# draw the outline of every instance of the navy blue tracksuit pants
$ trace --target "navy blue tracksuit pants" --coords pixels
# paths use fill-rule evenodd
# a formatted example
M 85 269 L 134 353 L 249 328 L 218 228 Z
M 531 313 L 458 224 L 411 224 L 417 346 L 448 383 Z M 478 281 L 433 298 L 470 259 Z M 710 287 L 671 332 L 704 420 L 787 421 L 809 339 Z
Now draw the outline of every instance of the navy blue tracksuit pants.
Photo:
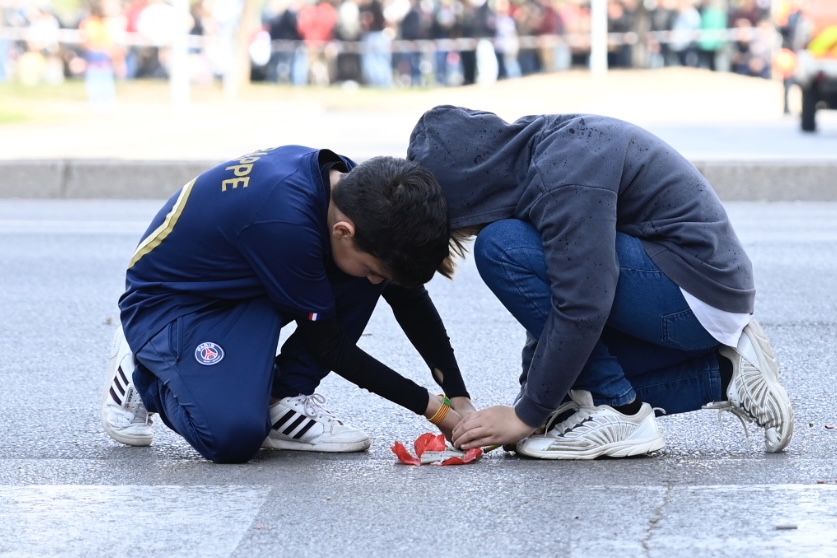
M 167 426 L 182 436 L 204 457 L 215 462 L 243 462 L 249 460 L 259 449 L 270 430 L 269 407 L 271 398 L 313 393 L 322 378 L 329 372 L 318 365 L 297 334 L 292 335 L 283 346 L 279 358 L 275 356 L 281 328 L 291 320 L 279 312 L 267 298 L 233 302 L 221 301 L 212 309 L 182 316 L 164 327 L 135 354 L 138 364 L 133 379 L 148 411 L 158 413 Z M 365 328 L 384 286 L 373 285 L 364 278 L 356 278 L 340 273 L 333 280 L 338 319 L 344 335 L 356 342 Z

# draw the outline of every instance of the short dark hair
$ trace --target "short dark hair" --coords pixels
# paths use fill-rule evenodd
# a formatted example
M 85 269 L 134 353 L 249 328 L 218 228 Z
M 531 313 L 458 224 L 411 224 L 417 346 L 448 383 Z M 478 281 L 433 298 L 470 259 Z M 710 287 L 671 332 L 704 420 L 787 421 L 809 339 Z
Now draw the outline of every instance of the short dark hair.
M 401 158 L 375 157 L 359 165 L 346 174 L 332 191 L 332 201 L 355 225 L 355 240 L 357 248 L 381 260 L 395 283 L 406 286 L 417 286 L 430 280 L 437 269 L 444 273 L 444 262 L 450 259 L 450 231 L 447 212 L 447 203 L 439 184 L 431 173 L 416 163 Z

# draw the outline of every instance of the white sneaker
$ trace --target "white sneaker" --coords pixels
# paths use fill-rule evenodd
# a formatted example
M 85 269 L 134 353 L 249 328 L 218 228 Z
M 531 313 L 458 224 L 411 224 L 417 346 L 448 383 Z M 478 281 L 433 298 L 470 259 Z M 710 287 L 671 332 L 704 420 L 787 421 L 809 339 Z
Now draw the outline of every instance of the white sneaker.
M 572 401 L 564 404 L 555 413 L 556 417 L 576 406 L 577 411 L 551 428 L 548 422 L 546 434 L 531 436 L 517 443 L 516 451 L 523 455 L 545 459 L 594 459 L 601 456 L 624 457 L 646 454 L 663 448 L 664 440 L 655 420 L 654 411 L 648 403 L 643 403 L 639 412 L 634 415 L 624 415 L 612 407 L 605 405 L 594 406 L 591 393 L 583 390 L 571 390 L 570 395 Z
M 729 411 L 743 421 L 754 422 L 764 429 L 766 452 L 781 452 L 789 443 L 793 434 L 793 411 L 786 391 L 779 381 L 779 367 L 776 357 L 767 337 L 758 322 L 754 319 L 744 329 L 736 348 L 724 347 L 719 350 L 720 354 L 732 362 L 732 376 L 726 393 L 728 401 L 707 404 L 704 408 Z
M 149 446 L 153 441 L 153 413 L 148 413 L 132 381 L 132 375 L 135 368 L 134 359 L 120 326 L 114 336 L 108 366 L 108 380 L 104 390 L 102 410 L 102 417 L 105 430 L 110 437 L 121 443 L 133 446 Z
M 331 412 L 324 408 L 325 398 L 319 394 L 284 397 L 270 407 L 270 417 L 272 428 L 268 436 L 262 444 L 262 448 L 275 449 L 328 452 L 355 452 L 367 450 L 371 444 L 370 438 L 363 432 L 338 420 Z

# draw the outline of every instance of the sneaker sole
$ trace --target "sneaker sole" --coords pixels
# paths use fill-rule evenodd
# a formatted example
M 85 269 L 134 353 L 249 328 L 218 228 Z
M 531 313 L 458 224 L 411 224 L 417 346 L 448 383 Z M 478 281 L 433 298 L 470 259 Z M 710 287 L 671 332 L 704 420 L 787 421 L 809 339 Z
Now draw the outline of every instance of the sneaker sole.
M 643 455 L 662 449 L 666 444 L 662 436 L 638 442 L 634 441 L 629 443 L 625 442 L 612 443 L 582 451 L 574 450 L 528 450 L 519 445 L 516 450 L 519 454 L 540 459 L 563 460 L 590 460 L 605 456 L 619 458 Z
M 153 440 L 153 437 L 146 434 L 138 434 L 127 429 L 118 430 L 111 427 L 107 422 L 103 422 L 106 433 L 114 440 L 123 444 L 135 447 L 143 447 L 150 446 Z
M 274 440 L 267 438 L 261 447 L 267 449 L 282 450 L 303 451 L 333 453 L 340 453 L 361 452 L 367 450 L 371 445 L 371 440 L 368 439 L 356 442 L 338 442 L 311 444 L 297 441 L 279 440 Z
M 784 432 L 779 432 L 775 427 L 765 428 L 765 442 L 767 451 L 773 453 L 782 451 L 791 441 L 794 429 L 794 414 L 788 394 L 779 381 L 778 366 L 775 355 L 767 337 L 757 320 L 752 320 L 743 333 L 757 349 L 758 363 L 758 370 L 765 382 L 767 389 L 759 398 L 748 392 L 749 396 L 761 407 L 774 408 L 781 421 L 786 427 Z M 722 348 L 720 353 L 733 362 L 737 362 L 735 350 L 728 348 Z M 768 438 L 776 438 L 768 442 Z M 740 370 L 735 370 L 736 371 L 740 376 Z M 767 358 L 762 357 L 767 354 Z
M 101 401 L 101 411 L 102 423 L 105 431 L 113 440 L 126 445 L 137 447 L 145 447 L 150 445 L 153 441 L 153 433 L 136 434 L 135 427 L 127 427 L 123 429 L 116 429 L 107 422 L 107 407 L 110 396 L 109 392 L 120 363 L 116 360 L 119 354 L 122 342 L 124 342 L 124 335 L 119 335 L 119 330 L 117 330 L 112 341 L 109 354 L 109 365 L 106 370 L 106 374 Z M 110 365 L 111 360 L 116 361 L 116 365 L 114 369 Z

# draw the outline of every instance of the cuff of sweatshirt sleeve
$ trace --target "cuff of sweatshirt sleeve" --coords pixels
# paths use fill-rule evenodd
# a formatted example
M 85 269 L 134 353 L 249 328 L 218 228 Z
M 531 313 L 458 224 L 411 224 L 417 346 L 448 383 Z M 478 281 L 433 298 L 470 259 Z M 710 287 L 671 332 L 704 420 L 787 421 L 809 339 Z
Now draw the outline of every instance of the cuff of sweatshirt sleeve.
M 451 381 L 449 380 L 439 385 L 444 391 L 445 395 L 451 398 L 454 397 L 466 397 L 471 398 L 460 376 L 457 380 Z
M 536 428 L 544 424 L 547 418 L 555 409 L 542 406 L 526 395 L 524 394 L 515 405 L 514 409 L 519 419 L 531 427 Z
M 471 400 L 471 397 L 467 390 L 463 389 L 444 389 L 445 394 L 448 398 L 461 397 L 465 397 Z

